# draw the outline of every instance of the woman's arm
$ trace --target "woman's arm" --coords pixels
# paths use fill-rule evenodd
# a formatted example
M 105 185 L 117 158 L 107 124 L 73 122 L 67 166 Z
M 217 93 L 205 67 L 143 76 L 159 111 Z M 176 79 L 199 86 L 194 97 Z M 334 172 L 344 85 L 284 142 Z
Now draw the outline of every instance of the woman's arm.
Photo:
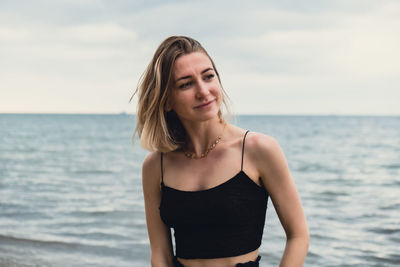
M 142 182 L 144 197 L 146 219 L 147 227 L 151 250 L 151 267 L 167 267 L 172 266 L 173 253 L 170 229 L 162 222 L 159 211 L 159 206 L 161 198 L 160 183 L 161 172 L 160 159 L 160 153 L 154 152 L 147 156 L 143 163 L 142 170 Z
M 276 140 L 273 137 L 255 133 L 249 136 L 249 141 L 245 143 L 250 147 L 247 150 L 252 161 L 259 172 L 265 186 L 268 191 L 282 225 L 286 233 L 287 240 L 286 245 L 280 265 L 282 267 L 291 266 L 302 266 L 306 257 L 309 245 L 309 235 L 308 228 L 298 192 L 289 172 L 288 165 L 282 150 Z

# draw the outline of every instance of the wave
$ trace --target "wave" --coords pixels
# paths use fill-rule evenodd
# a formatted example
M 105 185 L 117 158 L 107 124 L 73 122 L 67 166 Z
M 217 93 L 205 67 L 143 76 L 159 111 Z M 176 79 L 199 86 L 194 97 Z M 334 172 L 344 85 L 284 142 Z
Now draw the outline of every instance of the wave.
M 381 167 L 388 169 L 400 169 L 400 164 L 388 164 L 384 165 L 381 165 Z
M 114 172 L 109 170 L 76 170 L 74 171 L 73 172 L 73 173 L 78 174 L 114 174 Z
M 57 246 L 74 247 L 80 244 L 59 241 L 39 240 L 20 237 L 1 235 L 0 236 L 0 243 L 4 244 L 15 245 L 44 246 Z
M 91 245 L 73 242 L 67 242 L 56 240 L 43 240 L 33 239 L 22 237 L 9 236 L 5 235 L 0 235 L 0 243 L 4 246 L 14 246 L 20 248 L 29 248 L 30 250 L 34 248 L 42 250 L 64 252 L 76 252 L 93 254 L 107 256 L 112 256 L 121 255 L 126 256 L 132 253 L 130 250 L 126 249 L 115 248 L 107 246 L 101 245 Z
M 400 233 L 400 228 L 370 228 L 368 229 L 371 233 L 372 232 L 380 234 L 385 234 L 389 235 L 397 233 Z

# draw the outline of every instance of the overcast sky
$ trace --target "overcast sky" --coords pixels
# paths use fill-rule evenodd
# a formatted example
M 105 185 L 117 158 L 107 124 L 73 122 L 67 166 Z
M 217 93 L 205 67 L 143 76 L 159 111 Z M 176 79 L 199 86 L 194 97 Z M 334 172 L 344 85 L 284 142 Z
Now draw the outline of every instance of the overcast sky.
M 291 114 L 400 114 L 400 1 L 373 0 L 297 1 L 218 1 L 74 0 L 38 0 L 34 1 L 0 0 L 0 112 L 11 113 L 103 113 L 135 112 L 137 105 L 128 101 L 137 84 L 138 80 L 160 42 L 170 35 L 188 35 L 200 41 L 213 58 L 221 75 L 223 85 L 231 99 L 234 113 Z

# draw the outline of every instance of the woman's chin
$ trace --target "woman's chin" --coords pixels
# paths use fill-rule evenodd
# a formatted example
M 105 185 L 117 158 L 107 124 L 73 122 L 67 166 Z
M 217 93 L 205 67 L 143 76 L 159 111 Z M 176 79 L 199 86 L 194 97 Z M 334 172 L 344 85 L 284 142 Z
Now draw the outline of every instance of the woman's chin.
M 218 120 L 219 120 L 218 113 L 218 112 L 210 114 L 205 114 L 202 116 L 200 116 L 199 120 L 202 121 Z

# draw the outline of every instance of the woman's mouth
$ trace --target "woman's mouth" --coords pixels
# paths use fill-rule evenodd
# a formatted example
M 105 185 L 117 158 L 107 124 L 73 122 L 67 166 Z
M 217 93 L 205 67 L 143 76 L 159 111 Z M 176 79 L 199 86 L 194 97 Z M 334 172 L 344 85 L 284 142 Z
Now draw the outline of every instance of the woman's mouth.
M 209 106 L 213 101 L 214 103 L 214 100 L 210 100 L 212 101 L 209 101 L 200 105 L 194 107 L 197 109 L 202 108 Z

